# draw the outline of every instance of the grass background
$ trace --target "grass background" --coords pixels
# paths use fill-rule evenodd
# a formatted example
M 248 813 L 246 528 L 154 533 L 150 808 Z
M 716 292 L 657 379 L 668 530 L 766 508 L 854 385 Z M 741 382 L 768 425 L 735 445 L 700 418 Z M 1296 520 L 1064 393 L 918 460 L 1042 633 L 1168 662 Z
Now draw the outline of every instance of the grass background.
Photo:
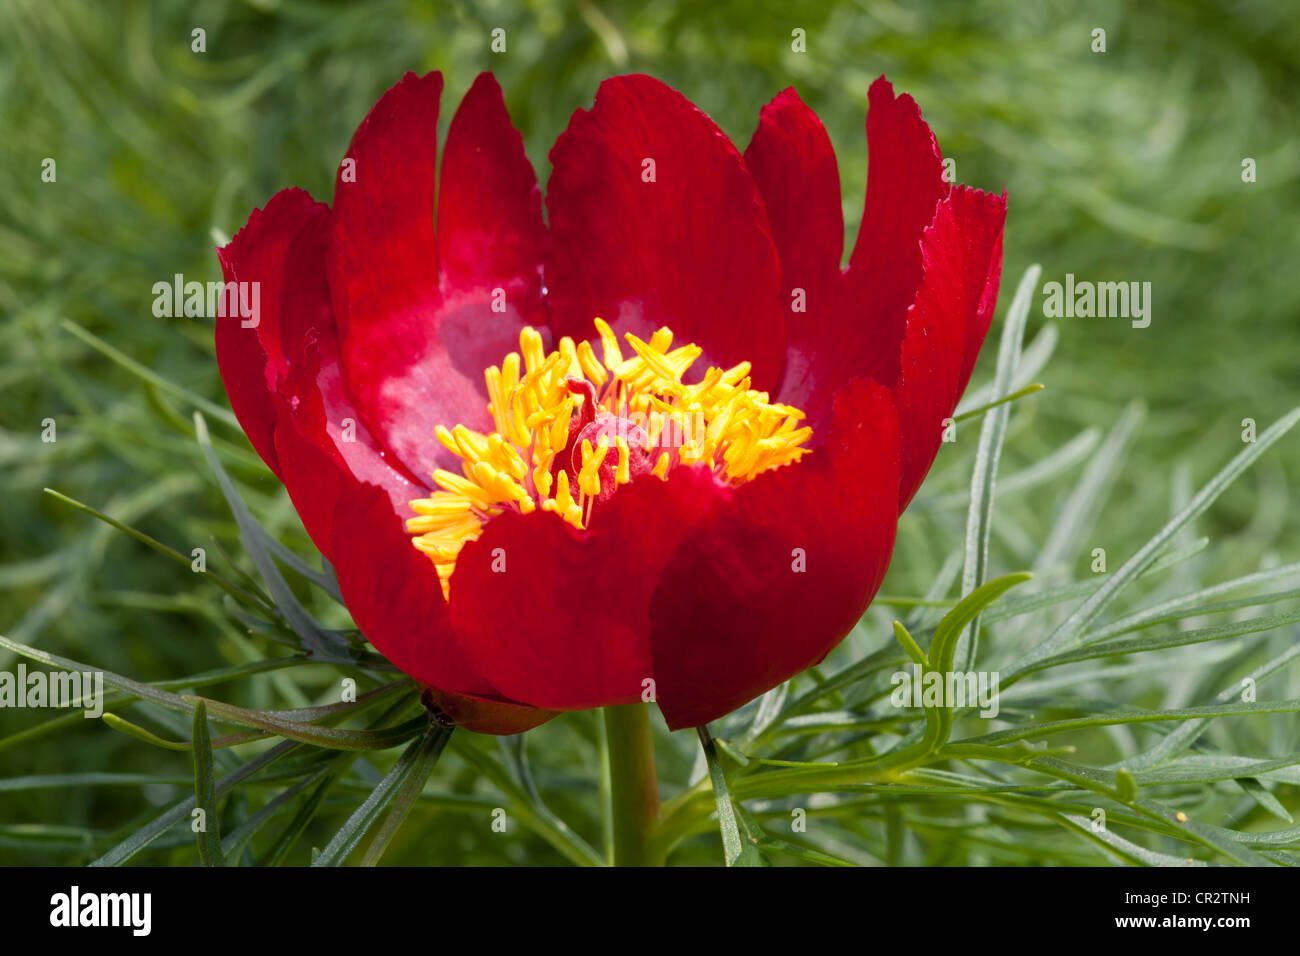
M 41 493 L 47 485 L 116 515 L 183 551 L 203 545 L 217 567 L 239 550 L 234 526 L 188 429 L 188 403 L 149 389 L 62 324 L 68 318 L 171 382 L 224 406 L 207 320 L 153 318 L 151 285 L 178 272 L 201 281 L 219 278 L 213 236 L 230 235 L 279 188 L 298 184 L 326 201 L 348 138 L 373 101 L 407 69 L 444 71 L 443 127 L 477 71 L 494 70 L 544 186 L 549 146 L 606 75 L 647 71 L 685 92 L 743 148 L 763 104 L 789 84 L 821 115 L 838 153 L 850 245 L 860 218 L 866 171 L 866 88 L 881 72 L 917 99 L 962 182 L 1010 193 L 999 323 L 1024 267 L 1041 262 L 1045 280 L 1150 281 L 1154 320 L 1141 331 L 1118 319 L 1045 320 L 1036 304 L 1027 334 L 1055 351 L 1038 377 L 1049 389 L 1015 405 L 1002 472 L 1017 472 L 1068 446 L 1050 480 L 999 496 L 994 525 L 994 570 L 1033 568 L 1048 582 L 1088 576 L 1092 548 L 1106 547 L 1112 569 L 1241 446 L 1242 418 L 1264 428 L 1300 401 L 1295 230 L 1300 217 L 1298 130 L 1300 15 L 1274 2 L 953 3 L 713 4 L 333 2 L 93 2 L 6 0 L 0 13 L 0 497 L 0 634 L 147 681 L 259 658 L 266 650 L 226 615 L 214 589 L 93 519 Z M 148 817 L 191 787 L 190 760 L 87 723 L 29 746 L 0 744 L 0 863 L 84 862 L 102 837 Z M 1300 469 L 1300 443 L 1291 436 L 1239 482 L 1197 526 L 1213 544 L 1178 573 L 1209 583 L 1300 557 L 1291 492 Z M 497 805 L 473 770 L 449 755 L 434 776 L 466 801 L 460 809 L 421 804 L 385 859 L 395 863 L 559 862 L 554 849 L 524 832 L 503 841 L 476 812 Z M 964 427 L 903 522 L 887 594 L 924 595 L 959 542 L 977 427 Z M 530 737 L 539 785 L 556 811 L 580 829 L 598 829 L 589 764 L 596 720 L 568 714 Z M 236 432 L 209 417 L 219 448 L 253 511 L 275 535 L 311 553 L 286 496 Z M 334 698 L 337 676 L 325 666 L 254 678 L 214 692 L 245 706 L 300 706 Z M 1295 751 L 1294 720 L 1265 717 L 1235 720 L 1222 733 L 1253 752 Z M 1128 678 L 1122 694 L 1153 706 L 1185 701 L 1196 680 L 1158 669 Z M 999 851 L 928 839 L 920 828 L 903 862 L 990 862 Z M 33 787 L 31 776 L 112 771 L 153 775 L 147 785 Z M 695 766 L 693 738 L 660 738 L 665 794 L 683 785 Z M 357 801 L 360 791 L 335 795 L 291 861 L 304 862 Z M 884 607 L 850 643 L 862 653 L 890 640 Z M 151 852 L 152 862 L 191 862 L 193 839 L 185 832 Z M 1088 853 L 1043 842 L 1040 861 L 1072 862 Z M 4 735 L 49 716 L 0 711 Z M 714 860 L 716 839 L 687 845 L 682 860 Z M 506 29 L 508 52 L 490 53 L 489 32 Z M 391 754 L 358 768 L 356 781 L 372 779 Z M 988 380 L 994 350 L 987 347 L 973 388 Z M 1242 158 L 1257 160 L 1258 182 L 1242 183 Z M 791 52 L 793 28 L 807 30 L 807 53 Z M 41 182 L 43 158 L 57 160 L 57 183 Z M 56 419 L 58 442 L 41 442 L 43 419 Z M 206 29 L 206 53 L 190 51 L 193 28 Z M 1091 52 L 1093 29 L 1106 29 L 1107 52 Z M 1124 742 L 1099 734 L 1101 752 Z

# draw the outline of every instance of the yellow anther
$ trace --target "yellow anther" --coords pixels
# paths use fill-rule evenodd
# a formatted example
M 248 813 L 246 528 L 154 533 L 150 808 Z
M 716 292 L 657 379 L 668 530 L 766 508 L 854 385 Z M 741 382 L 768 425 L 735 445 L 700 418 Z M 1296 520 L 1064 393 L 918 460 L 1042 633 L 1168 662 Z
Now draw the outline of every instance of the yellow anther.
M 725 371 L 721 378 L 722 383 L 729 385 L 735 385 L 743 380 L 748 376 L 752 366 L 748 361 L 740 363 Z
M 598 389 L 603 386 L 608 379 L 605 369 L 597 359 L 590 343 L 584 341 L 577 346 L 577 358 L 582 372 L 585 377 L 596 385 Z
M 647 344 L 629 332 L 625 338 L 642 361 L 663 379 L 674 380 L 680 375 L 669 362 L 663 352 Z M 617 373 L 620 378 L 624 377 L 620 369 Z M 635 364 L 630 360 L 625 365 Z
M 679 460 L 682 465 L 691 465 L 699 463 L 703 457 L 703 443 L 693 443 L 684 445 L 680 448 L 679 455 Z
M 549 459 L 543 463 L 539 463 L 533 470 L 533 480 L 539 496 L 544 499 L 550 495 L 552 484 L 552 479 L 550 471 L 550 461 Z
M 608 435 L 601 435 L 595 449 L 589 440 L 584 439 L 581 446 L 582 464 L 579 475 L 579 487 L 582 493 L 595 497 L 599 495 L 601 490 L 599 475 L 599 470 L 609 450 L 609 440 Z
M 500 367 L 492 366 L 485 371 L 486 388 L 489 399 L 488 408 L 493 417 L 497 432 L 504 432 L 507 428 L 503 412 L 505 405 L 501 371 Z M 442 431 L 446 431 L 445 426 L 438 426 Z
M 602 318 L 595 318 L 594 323 L 602 343 L 604 365 L 608 369 L 613 369 L 622 363 L 623 359 L 617 339 L 609 325 Z
M 460 448 L 451 431 L 445 426 L 440 424 L 435 427 L 435 434 L 441 444 L 449 451 L 456 455 L 460 455 Z
M 433 475 L 434 481 L 444 490 L 457 495 L 468 497 L 472 505 L 481 509 L 489 507 L 491 503 L 480 486 L 464 477 L 439 468 Z
M 511 390 L 519 383 L 520 377 L 521 360 L 519 353 L 511 352 L 504 357 L 501 369 L 503 386 L 507 392 Z
M 468 512 L 458 516 L 427 516 L 423 515 L 408 519 L 405 524 L 408 533 L 427 535 L 435 533 L 441 536 L 459 537 L 466 533 L 478 531 L 481 523 L 473 514 Z
M 443 493 L 435 498 L 417 499 L 410 502 L 412 509 L 421 515 L 439 516 L 463 514 L 469 510 L 471 502 L 469 496 Z
M 561 470 L 556 481 L 557 489 L 555 497 L 543 502 L 543 509 L 549 511 L 555 511 L 565 520 L 576 527 L 581 528 L 582 509 L 578 502 L 571 495 L 567 472 Z
M 714 397 L 712 393 L 721 383 L 723 373 L 721 369 L 710 367 L 701 382 L 694 386 L 685 387 L 684 393 L 681 397 L 682 403 L 697 403 L 710 401 Z
M 570 492 L 568 474 L 563 470 L 559 472 L 556 482 L 557 486 L 555 499 L 558 506 L 562 512 L 571 507 L 575 503 Z
M 805 416 L 799 409 L 771 402 L 767 393 L 750 390 L 750 365 L 745 361 L 727 369 L 709 368 L 697 386 L 682 385 L 682 377 L 703 351 L 691 343 L 672 350 L 673 333 L 661 327 L 646 341 L 625 335 L 634 357 L 625 359 L 610 325 L 596 318 L 601 356 L 590 342 L 563 337 L 549 354 L 540 331 L 526 327 L 520 332 L 520 349 L 484 371 L 492 433 L 484 434 L 461 425 L 435 427 L 437 441 L 461 460 L 462 475 L 439 469 L 433 476 L 437 491 L 409 503 L 414 515 L 405 522 L 415 546 L 430 558 L 446 594 L 461 547 L 480 536 L 485 522 L 507 510 L 555 512 L 577 529 L 586 529 L 602 491 L 600 472 L 612 447 L 617 449 L 614 486 L 630 483 L 633 451 L 625 435 L 582 441 L 576 476 L 569 464 L 552 474 L 556 456 L 569 447 L 574 415 L 586 399 L 568 388 L 568 379 L 593 383 L 597 395 L 595 412 L 632 420 L 644 427 L 651 448 L 677 449 L 658 452 L 651 473 L 667 480 L 675 464 L 711 466 L 717 475 L 738 484 L 770 469 L 801 460 L 812 430 L 799 424 Z
M 616 440 L 619 457 L 615 473 L 615 484 L 630 484 L 630 449 L 626 437 L 619 435 Z
M 458 449 L 458 455 L 467 460 L 476 460 L 488 454 L 489 448 L 489 440 L 487 436 L 469 429 L 463 425 L 457 425 L 452 431 L 451 435 Z
M 498 434 L 494 433 L 486 439 L 487 449 L 493 463 L 504 469 L 513 478 L 522 482 L 528 471 L 527 466 L 517 450 L 509 444 Z
M 520 345 L 524 360 L 525 368 L 530 374 L 539 368 L 545 359 L 543 340 L 538 332 L 531 327 L 525 327 L 520 334 Z
M 483 490 L 496 502 L 519 502 L 528 497 L 527 492 L 507 475 L 487 462 L 481 461 L 466 465 L 467 477 L 472 477 Z
M 421 536 L 413 539 L 415 546 L 426 553 L 437 562 L 439 561 L 454 560 L 460 549 L 469 540 L 477 540 L 472 538 L 461 541 L 431 539 L 429 536 Z

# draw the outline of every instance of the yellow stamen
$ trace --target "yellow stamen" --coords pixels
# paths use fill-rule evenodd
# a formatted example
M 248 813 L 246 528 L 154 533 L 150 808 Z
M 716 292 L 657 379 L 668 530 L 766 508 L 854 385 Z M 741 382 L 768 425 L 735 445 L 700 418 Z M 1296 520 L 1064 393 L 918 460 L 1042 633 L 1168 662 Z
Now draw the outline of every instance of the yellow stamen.
M 670 458 L 669 453 L 663 451 L 659 456 L 657 461 L 652 471 L 655 476 L 666 480 L 670 465 Z
M 602 343 L 604 364 L 608 370 L 620 366 L 623 360 L 616 337 L 608 324 L 602 318 L 595 318 L 594 323 Z
M 703 351 L 693 344 L 672 348 L 673 332 L 661 327 L 647 341 L 625 334 L 632 356 L 626 359 L 610 326 L 600 318 L 594 320 L 599 346 L 563 337 L 549 354 L 539 331 L 526 327 L 520 334 L 520 349 L 485 371 L 489 413 L 495 430 L 487 435 L 461 425 L 436 427 L 436 439 L 461 462 L 461 474 L 440 469 L 432 475 L 438 490 L 410 503 L 414 515 L 405 522 L 415 547 L 430 557 L 446 595 L 461 547 L 479 537 L 487 520 L 508 510 L 553 512 L 579 530 L 585 528 L 602 490 L 601 472 L 612 449 L 618 454 L 612 466 L 614 487 L 631 483 L 634 451 L 625 434 L 601 434 L 595 445 L 585 438 L 578 448 L 577 465 L 569 461 L 570 428 L 576 414 L 605 413 L 638 423 L 648 436 L 653 476 L 666 481 L 675 466 L 709 465 L 720 480 L 739 485 L 768 470 L 801 460 L 813 430 L 799 426 L 805 415 L 798 409 L 770 402 L 769 394 L 750 389 L 750 364 L 744 361 L 728 369 L 709 368 L 700 383 L 685 386 L 681 379 Z M 594 385 L 597 409 L 583 409 L 585 397 L 568 386 L 573 381 Z
M 630 449 L 626 437 L 619 435 L 616 440 L 619 457 L 615 474 L 615 484 L 625 484 L 630 483 Z
M 601 489 L 598 471 L 606 456 L 609 448 L 608 435 L 601 435 L 598 441 L 598 448 L 594 449 L 589 440 L 584 439 L 581 446 L 582 458 L 582 465 L 579 476 L 579 487 L 583 493 L 594 497 L 600 494 Z

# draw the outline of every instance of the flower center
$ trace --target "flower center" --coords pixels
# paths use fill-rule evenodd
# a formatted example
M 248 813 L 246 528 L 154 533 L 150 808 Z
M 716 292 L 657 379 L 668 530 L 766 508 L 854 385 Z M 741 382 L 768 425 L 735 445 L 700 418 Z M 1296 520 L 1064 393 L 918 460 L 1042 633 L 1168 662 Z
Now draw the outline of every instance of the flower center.
M 630 333 L 624 336 L 634 355 L 625 358 L 608 323 L 595 319 L 602 354 L 599 358 L 590 342 L 563 337 L 555 350 L 546 354 L 540 333 L 526 326 L 520 334 L 520 350 L 484 372 L 495 431 L 486 435 L 460 425 L 435 429 L 439 442 L 462 460 L 461 475 L 440 469 L 431 476 L 440 490 L 409 503 L 417 516 L 405 521 L 414 545 L 432 559 L 446 595 L 460 548 L 479 537 L 486 522 L 506 510 L 554 512 L 577 529 L 586 529 L 594 510 L 614 496 L 618 487 L 648 473 L 663 479 L 677 466 L 704 465 L 730 484 L 741 484 L 768 470 L 801 459 L 813 429 L 797 425 L 805 414 L 794 407 L 770 403 L 768 394 L 750 389 L 748 361 L 725 370 L 711 367 L 699 383 L 686 386 L 681 378 L 703 351 L 693 344 L 671 349 L 672 331 L 661 327 L 646 343 Z

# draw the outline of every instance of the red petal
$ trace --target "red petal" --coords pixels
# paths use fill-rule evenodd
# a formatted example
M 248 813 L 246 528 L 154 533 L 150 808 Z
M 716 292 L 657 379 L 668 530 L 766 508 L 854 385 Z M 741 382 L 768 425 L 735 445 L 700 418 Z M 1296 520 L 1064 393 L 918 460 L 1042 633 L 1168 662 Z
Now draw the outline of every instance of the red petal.
M 396 666 L 423 684 L 458 693 L 497 698 L 499 694 L 466 659 L 451 627 L 448 610 L 434 567 L 427 557 L 416 550 L 384 491 L 374 486 L 359 484 L 345 491 L 338 501 L 333 527 L 331 554 L 342 594 L 359 630 Z
M 478 669 L 505 695 L 543 708 L 580 709 L 639 701 L 645 679 L 653 677 L 648 639 L 650 599 L 662 568 L 685 531 L 727 493 L 706 468 L 681 468 L 666 482 L 650 475 L 623 487 L 595 512 L 589 530 L 581 533 L 552 513 L 506 513 L 490 521 L 481 537 L 460 551 L 451 585 L 452 622 Z
M 245 226 L 218 253 L 226 282 L 257 283 L 257 325 L 246 328 L 240 315 L 218 316 L 215 327 L 215 348 L 220 372 L 236 417 L 259 455 L 278 476 L 280 472 L 273 437 L 276 421 L 275 392 L 288 367 L 281 344 L 281 328 L 286 310 L 292 307 L 299 275 L 285 266 L 292 245 L 305 230 L 318 228 L 328 215 L 328 207 L 315 203 L 305 191 L 290 188 L 275 194 L 262 210 L 254 210 Z
M 331 293 L 341 333 L 345 380 L 378 440 L 415 474 L 422 476 L 454 460 L 436 440 L 435 425 L 463 423 L 478 429 L 489 427 L 482 369 L 501 360 L 525 323 L 540 323 L 537 262 L 524 262 L 540 242 L 540 213 L 523 147 L 489 78 L 476 83 L 454 119 L 447 149 L 450 159 L 440 207 L 452 218 L 444 244 L 450 268 L 440 281 L 439 245 L 434 232 L 436 130 L 442 77 L 433 72 L 421 79 L 409 74 L 378 102 L 356 133 L 347 158 L 355 160 L 355 182 L 345 182 L 340 168 L 328 265 Z M 473 226 L 462 190 L 472 197 L 494 196 L 480 228 Z M 476 269 L 469 262 L 490 241 L 498 251 Z M 505 289 L 504 312 L 493 311 L 493 288 Z
M 491 73 L 480 73 L 461 103 L 451 123 L 442 159 L 437 224 L 443 290 L 454 291 L 505 289 L 508 299 L 529 300 L 525 314 L 536 314 L 540 307 L 540 271 L 546 233 L 541 213 L 541 196 L 533 168 L 524 151 L 522 138 L 511 123 L 499 85 Z
M 281 400 L 281 417 L 275 433 L 276 448 L 282 465 L 281 478 L 309 536 L 324 555 L 333 561 L 333 526 L 339 500 L 361 482 L 371 483 L 384 489 L 394 514 L 409 514 L 408 501 L 428 495 L 428 488 L 411 480 L 401 469 L 391 468 L 350 405 L 331 394 L 340 376 L 336 365 L 332 370 L 312 372 L 310 378 L 319 380 L 295 396 L 300 403 L 295 410 L 287 400 Z M 313 362 L 302 367 L 314 370 L 319 363 Z
M 904 94 L 895 99 L 891 84 L 882 76 L 870 86 L 867 125 L 869 156 L 867 189 L 861 228 L 845 276 L 849 303 L 854 303 L 845 318 L 856 325 L 855 357 L 867 364 L 852 367 L 851 374 L 868 374 L 889 386 L 897 379 L 899 350 L 904 333 L 907 311 L 920 285 L 922 266 L 919 242 L 923 230 L 933 221 L 937 202 L 950 188 L 943 180 L 942 160 L 935 138 L 911 95 Z
M 606 318 L 619 334 L 629 331 L 645 339 L 661 325 L 672 327 L 679 343 L 695 342 L 706 353 L 695 369 L 699 378 L 709 364 L 726 367 L 748 359 L 753 365 L 754 388 L 767 389 L 776 381 L 782 364 L 785 338 L 779 291 L 779 268 L 761 198 L 738 152 L 713 122 L 680 94 L 657 80 L 640 75 L 611 78 L 600 85 L 591 111 L 577 110 L 550 154 L 554 169 L 546 192 L 552 243 L 545 272 L 555 334 L 592 339 L 594 317 Z M 655 182 L 645 182 L 645 160 L 654 160 Z
M 692 528 L 663 572 L 651 611 L 653 664 L 660 706 L 672 730 L 714 720 L 819 661 L 847 634 L 868 606 L 887 569 L 894 541 L 899 464 L 899 430 L 889 392 L 876 383 L 858 379 L 841 389 L 835 400 L 829 442 L 797 465 L 778 468 L 734 490 L 730 502 Z M 797 571 L 797 548 L 802 550 L 805 570 Z
M 914 100 L 906 94 L 895 98 L 891 85 L 883 76 L 870 86 L 868 123 L 869 169 L 863 220 L 848 268 L 818 292 L 810 291 L 807 315 L 790 315 L 786 368 L 776 399 L 804 409 L 819 441 L 825 437 L 831 397 L 842 384 L 856 376 L 870 376 L 890 387 L 896 382 L 907 311 L 921 278 L 920 235 L 933 218 L 937 201 L 948 192 L 938 147 Z M 833 153 L 815 116 L 793 98 L 783 94 L 765 112 L 750 150 L 781 248 L 783 270 L 825 276 L 828 262 L 838 264 L 843 234 Z M 784 212 L 786 197 L 810 193 Z M 810 199 L 815 182 L 817 201 Z M 813 255 L 817 266 L 805 265 Z
M 815 392 L 818 372 L 817 350 L 830 343 L 840 311 L 837 299 L 844 234 L 839 175 L 835 155 L 826 130 L 815 114 L 802 102 L 793 88 L 788 88 L 762 109 L 758 127 L 744 157 L 765 202 L 781 266 L 780 300 L 784 309 L 788 340 L 786 360 L 781 382 L 782 393 L 802 398 Z M 795 311 L 795 290 L 803 290 L 802 311 Z
M 334 567 L 345 602 L 362 634 L 399 669 L 430 688 L 434 703 L 460 725 L 480 732 L 500 734 L 521 732 L 554 716 L 503 698 L 470 663 L 450 625 L 448 610 L 433 564 L 415 549 L 382 489 L 358 484 L 341 496 L 333 526 Z
M 971 262 L 978 262 L 983 248 L 987 245 L 992 234 L 996 233 L 989 251 L 987 274 L 981 279 L 977 268 L 967 278 L 979 288 L 978 306 L 968 317 L 965 351 L 957 391 L 958 401 L 962 397 L 968 384 L 989 329 L 996 306 L 1001 276 L 1003 236 L 1007 195 L 1005 189 L 1000 197 L 963 186 L 954 192 L 970 195 L 963 197 L 978 207 L 973 214 L 979 224 L 969 240 L 980 247 L 972 250 Z
M 299 284 L 299 293 L 286 317 L 286 332 L 297 332 L 288 377 L 281 389 L 288 411 L 282 413 L 276 435 L 277 447 L 288 446 L 290 452 L 280 451 L 284 483 L 312 539 L 328 557 L 335 511 L 339 495 L 360 481 L 384 487 L 397 514 L 409 514 L 408 501 L 429 493 L 426 484 L 412 476 L 395 456 L 390 455 L 370 433 L 345 384 L 336 327 L 333 322 L 324 265 L 329 231 L 323 228 L 313 234 L 304 234 L 294 251 L 302 257 L 304 278 Z
M 232 403 L 256 446 L 270 440 L 270 450 L 258 449 L 284 482 L 311 538 L 327 556 L 334 508 L 340 492 L 360 478 L 387 488 L 396 506 L 427 493 L 425 487 L 389 464 L 367 431 L 342 384 L 337 343 L 324 268 L 330 210 L 298 189 L 279 193 L 220 254 L 229 277 L 259 282 L 259 322 L 255 329 L 243 329 L 237 316 L 217 319 L 217 348 Z
M 924 233 L 921 243 L 925 275 L 907 319 L 907 331 L 901 353 L 901 373 L 894 391 L 904 438 L 900 510 L 907 506 L 934 461 L 942 441 L 943 423 L 954 411 L 973 368 L 995 306 L 1001 266 L 1001 239 L 1005 214 L 1005 194 L 1000 197 L 961 186 L 939 204 L 933 224 Z

